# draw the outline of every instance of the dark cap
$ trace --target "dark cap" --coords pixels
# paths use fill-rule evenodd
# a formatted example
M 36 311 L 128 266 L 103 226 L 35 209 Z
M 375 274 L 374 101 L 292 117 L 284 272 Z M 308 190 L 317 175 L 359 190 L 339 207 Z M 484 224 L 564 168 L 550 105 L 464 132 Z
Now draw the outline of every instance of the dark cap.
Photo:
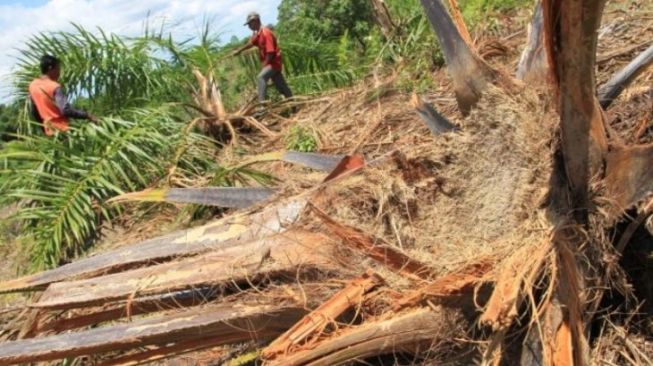
M 260 15 L 256 12 L 252 12 L 248 14 L 246 22 L 244 25 L 247 25 L 254 20 L 259 20 L 260 22 Z

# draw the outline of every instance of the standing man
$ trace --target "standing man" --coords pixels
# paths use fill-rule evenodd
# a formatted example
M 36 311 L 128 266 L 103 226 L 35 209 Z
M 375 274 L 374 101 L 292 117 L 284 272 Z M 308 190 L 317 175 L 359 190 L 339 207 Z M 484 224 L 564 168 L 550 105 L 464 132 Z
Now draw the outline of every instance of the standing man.
M 267 86 L 268 80 L 272 79 L 276 88 L 284 97 L 288 98 L 292 97 L 292 93 L 282 73 L 282 62 L 281 51 L 278 46 L 276 37 L 270 29 L 266 27 L 262 27 L 259 13 L 253 12 L 247 16 L 247 22 L 245 23 L 254 33 L 251 39 L 243 46 L 234 52 L 235 57 L 244 51 L 254 47 L 258 48 L 260 57 L 263 67 L 257 78 L 258 88 L 258 96 L 259 102 L 264 102 L 266 99 Z
M 46 136 L 53 136 L 56 131 L 64 132 L 69 130 L 69 118 L 80 119 L 86 119 L 94 122 L 98 122 L 96 117 L 84 111 L 73 108 L 69 103 L 58 81 L 61 74 L 61 61 L 52 55 L 46 55 L 41 58 L 40 66 L 41 76 L 30 83 L 29 88 L 29 93 L 32 107 L 31 112 L 34 119 L 42 123 Z

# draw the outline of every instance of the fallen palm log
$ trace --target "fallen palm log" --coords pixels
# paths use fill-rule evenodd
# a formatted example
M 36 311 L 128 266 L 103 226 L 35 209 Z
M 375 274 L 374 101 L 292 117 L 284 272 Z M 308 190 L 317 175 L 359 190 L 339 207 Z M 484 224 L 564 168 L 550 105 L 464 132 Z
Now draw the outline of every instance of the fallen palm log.
M 411 101 L 412 106 L 415 108 L 418 114 L 426 124 L 430 131 L 435 136 L 448 132 L 458 130 L 458 128 L 438 112 L 434 107 L 429 104 L 424 102 L 417 94 L 413 94 Z
M 438 342 L 440 337 L 446 339 L 446 334 L 456 328 L 455 324 L 457 320 L 454 316 L 446 315 L 441 310 L 419 309 L 406 314 L 396 316 L 388 320 L 369 323 L 338 333 L 309 350 L 302 350 L 271 361 L 265 365 L 292 366 L 306 365 L 315 366 L 329 366 L 340 365 L 355 360 L 361 360 L 365 358 L 400 351 L 405 347 L 423 346 L 423 350 L 427 349 L 433 344 Z
M 246 306 L 221 306 L 206 308 L 154 318 L 147 319 L 131 323 L 48 337 L 10 342 L 0 345 L 0 365 L 54 360 L 85 355 L 92 355 L 112 351 L 124 350 L 149 345 L 163 345 L 181 340 L 187 341 L 206 339 L 209 346 L 238 343 L 248 341 L 270 339 L 280 334 L 294 324 L 305 312 L 302 308 L 269 306 L 250 307 Z M 220 338 L 220 342 L 212 341 Z
M 311 211 L 336 235 L 342 239 L 344 244 L 358 251 L 391 269 L 391 270 L 411 279 L 419 281 L 433 277 L 437 275 L 436 271 L 427 265 L 412 258 L 379 238 L 375 238 L 355 228 L 343 225 L 337 222 L 315 206 L 311 205 Z
M 269 345 L 262 353 L 262 357 L 267 360 L 271 360 L 283 353 L 288 353 L 294 348 L 310 345 L 314 343 L 318 337 L 322 334 L 329 325 L 334 323 L 338 317 L 350 308 L 361 305 L 365 294 L 384 281 L 379 276 L 369 270 L 363 277 L 351 281 L 345 288 L 334 295 L 315 310 L 308 314 L 299 322 Z
M 258 240 L 243 246 L 233 247 L 192 258 L 105 276 L 75 281 L 60 282 L 50 285 L 33 307 L 53 309 L 66 309 L 103 304 L 111 301 L 120 300 L 199 287 L 233 283 L 237 284 L 262 278 L 280 276 L 284 274 L 295 274 L 303 268 L 307 270 L 316 267 L 327 268 L 330 248 L 327 244 L 329 239 L 324 236 L 300 231 L 291 231 L 272 237 Z
M 202 188 L 178 188 L 148 189 L 143 191 L 124 194 L 111 199 L 109 203 L 132 202 L 163 202 L 176 203 L 197 204 L 227 208 L 247 208 L 257 204 L 270 198 L 277 191 L 269 188 L 247 188 L 225 187 L 204 187 Z
M 245 213 L 225 218 L 203 226 L 181 231 L 104 253 L 51 270 L 2 283 L 0 283 L 0 293 L 7 292 L 41 289 L 49 284 L 72 278 L 86 278 L 136 267 L 146 264 L 167 261 L 177 257 L 195 255 L 212 250 L 224 249 L 242 244 L 257 238 L 284 232 L 288 226 L 297 219 L 305 205 L 308 197 L 304 196 L 284 201 L 254 213 Z
M 124 318 L 186 307 L 192 307 L 206 304 L 220 295 L 220 291 L 211 287 L 181 291 L 168 294 L 158 295 L 134 299 L 102 307 L 98 309 L 82 309 L 82 311 L 42 318 L 36 324 L 32 332 L 26 336 L 31 339 L 35 334 L 54 333 L 61 333 L 67 331 L 95 325 Z
M 600 87 L 598 93 L 601 106 L 606 110 L 611 104 L 622 92 L 630 84 L 649 67 L 653 64 L 653 43 L 647 49 L 640 54 L 632 61 L 609 80 L 604 85 Z

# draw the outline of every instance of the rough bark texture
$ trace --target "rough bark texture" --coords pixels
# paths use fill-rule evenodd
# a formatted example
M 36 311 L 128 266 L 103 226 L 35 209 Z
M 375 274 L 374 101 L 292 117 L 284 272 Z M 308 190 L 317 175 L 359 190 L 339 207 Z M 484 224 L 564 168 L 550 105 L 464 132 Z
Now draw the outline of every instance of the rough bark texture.
M 57 283 L 50 286 L 34 306 L 39 308 L 64 309 L 97 305 L 111 301 L 119 300 L 204 286 L 224 284 L 231 282 L 239 283 L 262 276 L 295 273 L 300 267 L 313 268 L 328 263 L 329 252 L 328 239 L 322 235 L 293 231 L 270 238 L 252 242 L 246 245 L 213 252 L 198 257 L 90 279 Z
M 177 232 L 161 237 L 149 240 L 75 262 L 52 270 L 13 280 L 0 284 L 0 292 L 20 291 L 43 288 L 49 284 L 72 278 L 88 278 L 150 263 L 166 261 L 178 257 L 193 255 L 209 251 L 234 247 L 255 239 L 285 231 L 287 226 L 296 220 L 308 199 L 303 197 L 285 201 L 253 214 L 241 214 L 217 221 L 203 226 Z
M 221 344 L 225 344 L 273 338 L 299 320 L 305 311 L 299 308 L 281 308 L 272 306 L 252 307 L 241 306 L 239 307 L 222 307 L 201 309 L 159 318 L 152 318 L 132 323 L 49 337 L 4 343 L 0 350 L 0 364 L 9 364 L 55 360 L 65 358 L 133 348 L 148 345 L 164 344 L 181 340 L 188 341 L 201 338 L 220 337 Z

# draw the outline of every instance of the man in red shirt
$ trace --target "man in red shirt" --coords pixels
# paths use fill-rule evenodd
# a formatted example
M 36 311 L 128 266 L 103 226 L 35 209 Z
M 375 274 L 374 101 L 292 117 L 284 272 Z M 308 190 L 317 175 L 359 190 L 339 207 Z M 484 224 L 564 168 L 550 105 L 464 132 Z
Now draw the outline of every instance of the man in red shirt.
M 244 51 L 254 47 L 258 48 L 260 57 L 263 67 L 257 78 L 258 82 L 258 94 L 259 102 L 264 102 L 266 98 L 268 80 L 272 79 L 276 88 L 284 97 L 288 98 L 292 97 L 292 93 L 282 73 L 282 62 L 281 51 L 278 46 L 276 38 L 272 31 L 266 27 L 262 27 L 260 17 L 258 13 L 253 12 L 248 15 L 246 24 L 254 33 L 249 42 L 233 53 L 237 56 Z

